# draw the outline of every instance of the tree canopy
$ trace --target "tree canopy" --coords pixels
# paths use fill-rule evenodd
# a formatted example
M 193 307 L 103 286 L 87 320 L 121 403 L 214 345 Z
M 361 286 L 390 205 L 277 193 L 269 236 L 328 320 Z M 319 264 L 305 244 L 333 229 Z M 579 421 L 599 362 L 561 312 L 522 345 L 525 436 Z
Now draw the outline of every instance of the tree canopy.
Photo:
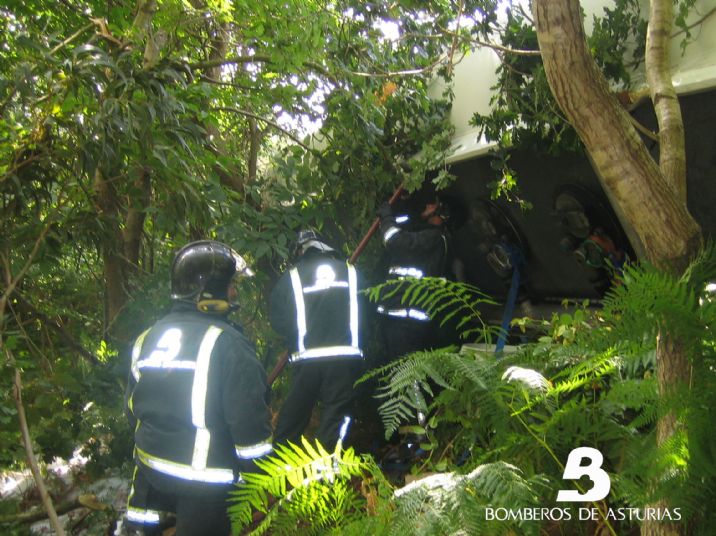
M 556 58 L 549 51 L 550 19 L 531 15 L 516 5 L 506 9 L 494 0 L 377 3 L 349 0 L 326 2 L 319 0 L 111 0 L 9 0 L 0 11 L 0 200 L 0 311 L 1 381 L 5 396 L 0 399 L 0 466 L 12 467 L 25 457 L 15 422 L 22 406 L 33 445 L 43 460 L 69 455 L 81 444 L 100 469 L 127 459 L 132 438 L 120 410 L 126 346 L 169 302 L 167 268 L 176 249 L 192 239 L 218 238 L 246 255 L 260 276 L 246 287 L 241 316 L 264 359 L 277 350 L 265 320 L 264 292 L 284 266 L 297 228 L 316 226 L 351 250 L 368 227 L 379 204 L 401 183 L 412 192 L 427 179 L 442 188 L 451 180 L 444 163 L 452 132 L 447 116 L 452 94 L 428 95 L 434 78 L 450 79 L 461 56 L 476 46 L 493 46 L 502 59 L 492 115 L 473 119 L 489 137 L 502 143 L 495 162 L 509 175 L 508 148 L 523 145 L 554 152 L 592 150 L 588 135 L 554 86 Z M 661 172 L 664 182 L 655 183 L 666 213 L 680 216 L 669 236 L 653 222 L 632 216 L 637 198 L 624 204 L 652 263 L 683 271 L 697 250 L 701 234 L 689 218 L 679 183 L 683 176 L 676 147 L 668 170 L 650 161 L 652 176 Z M 618 89 L 629 89 L 629 63 L 642 61 L 647 25 L 635 1 L 621 0 L 596 23 L 585 54 Z M 694 2 L 678 3 L 675 20 L 689 35 L 686 14 Z M 624 201 L 625 191 L 597 169 Z M 579 3 L 572 1 L 573 21 L 580 23 Z M 655 237 L 668 236 L 654 250 Z M 535 1 L 537 16 L 544 3 Z

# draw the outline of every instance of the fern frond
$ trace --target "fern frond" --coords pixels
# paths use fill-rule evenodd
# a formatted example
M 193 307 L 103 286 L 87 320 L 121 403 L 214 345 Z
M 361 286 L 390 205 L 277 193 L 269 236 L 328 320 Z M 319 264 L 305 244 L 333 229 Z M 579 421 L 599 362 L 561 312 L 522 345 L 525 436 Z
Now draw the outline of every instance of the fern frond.
M 681 281 L 685 283 L 698 291 L 703 290 L 706 284 L 713 282 L 716 278 L 716 243 L 709 240 L 697 254 L 684 272 L 681 277 Z
M 396 280 L 392 280 L 367 290 L 367 294 L 370 300 L 374 302 L 400 296 L 402 305 L 421 308 L 432 318 L 439 319 L 440 325 L 444 325 L 456 316 L 460 318 L 458 329 L 462 329 L 459 334 L 463 338 L 479 333 L 484 340 L 493 337 L 496 328 L 486 325 L 482 320 L 478 306 L 488 304 L 498 304 L 493 299 L 474 286 L 465 283 L 448 281 L 442 278 L 426 277 L 419 279 L 409 278 Z
M 702 289 L 698 291 L 686 280 L 658 270 L 647 264 L 625 267 L 623 275 L 623 284 L 613 288 L 606 296 L 602 315 L 611 325 L 611 329 L 601 334 L 611 336 L 615 344 L 625 341 L 632 341 L 638 344 L 643 343 L 645 338 L 654 340 L 660 329 L 667 327 L 671 335 L 684 341 L 696 341 L 704 331 L 699 300 Z
M 243 473 L 243 482 L 232 494 L 232 504 L 229 509 L 234 529 L 239 530 L 251 524 L 254 510 L 265 513 L 266 517 L 256 530 L 262 533 L 279 521 L 286 522 L 285 517 L 310 515 L 328 524 L 337 504 L 348 504 L 347 489 L 337 483 L 362 474 L 366 469 L 366 463 L 351 449 L 343 450 L 339 448 L 330 455 L 317 440 L 314 444 L 302 437 L 302 447 L 291 443 L 287 445 L 277 445 L 273 455 L 257 460 L 256 465 L 264 473 Z M 269 506 L 269 495 L 277 501 Z M 328 490 L 335 487 L 337 493 L 333 494 Z M 341 490 L 347 492 L 340 495 Z
M 553 379 L 554 386 L 548 390 L 547 395 L 556 396 L 570 393 L 582 388 L 586 385 L 591 385 L 605 377 L 617 373 L 620 362 L 620 358 L 616 356 L 613 348 L 602 354 L 593 357 L 566 369 L 558 373 Z
M 516 509 L 535 506 L 543 492 L 545 480 L 541 477 L 526 478 L 519 468 L 504 462 L 480 465 L 467 475 L 456 475 L 452 473 L 438 474 L 416 481 L 397 491 L 395 500 L 396 508 L 391 523 L 396 529 L 392 534 L 451 534 L 458 530 L 466 534 L 505 534 L 515 530 L 520 523 L 486 521 L 485 510 L 486 506 Z

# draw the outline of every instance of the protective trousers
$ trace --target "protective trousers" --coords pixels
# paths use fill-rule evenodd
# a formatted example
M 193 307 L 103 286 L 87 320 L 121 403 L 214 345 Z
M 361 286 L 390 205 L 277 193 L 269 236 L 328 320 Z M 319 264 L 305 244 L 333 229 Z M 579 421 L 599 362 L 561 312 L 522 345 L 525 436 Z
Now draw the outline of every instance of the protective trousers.
M 337 443 L 340 428 L 346 416 L 352 416 L 353 410 L 354 392 L 353 385 L 363 370 L 363 360 L 342 360 L 325 360 L 292 364 L 291 389 L 281 408 L 274 436 L 277 443 L 284 443 L 288 441 L 300 445 L 300 438 L 310 421 L 313 408 L 316 404 L 320 404 L 320 422 L 315 436 L 330 453 Z
M 229 536 L 231 532 L 231 525 L 227 512 L 227 498 L 231 487 L 224 487 L 225 492 L 212 489 L 210 493 L 185 495 L 166 492 L 153 486 L 141 470 L 135 470 L 133 485 L 128 499 L 127 528 L 141 530 L 145 536 L 160 536 L 163 530 L 172 525 L 174 515 L 176 520 L 176 536 Z

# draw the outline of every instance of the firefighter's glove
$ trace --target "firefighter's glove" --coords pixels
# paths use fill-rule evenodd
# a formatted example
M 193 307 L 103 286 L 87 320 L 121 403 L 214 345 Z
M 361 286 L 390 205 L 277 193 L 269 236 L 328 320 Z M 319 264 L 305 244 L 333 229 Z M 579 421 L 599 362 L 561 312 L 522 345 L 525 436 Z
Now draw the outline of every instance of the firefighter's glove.
M 392 221 L 393 217 L 393 211 L 392 207 L 389 203 L 385 202 L 381 204 L 377 211 L 377 215 L 380 219 L 382 223 L 388 220 Z

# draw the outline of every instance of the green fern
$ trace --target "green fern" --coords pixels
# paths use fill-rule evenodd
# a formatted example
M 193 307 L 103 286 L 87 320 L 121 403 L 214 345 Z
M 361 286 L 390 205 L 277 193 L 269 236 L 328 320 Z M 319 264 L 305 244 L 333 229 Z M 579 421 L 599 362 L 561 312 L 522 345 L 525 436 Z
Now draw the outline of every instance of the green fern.
M 499 334 L 499 328 L 485 324 L 482 320 L 478 306 L 487 304 L 496 305 L 496 302 L 473 285 L 432 277 L 425 277 L 420 279 L 410 278 L 392 280 L 366 290 L 370 301 L 376 302 L 400 296 L 402 305 L 421 308 L 432 318 L 438 319 L 441 326 L 456 318 L 456 330 L 462 339 L 490 341 Z
M 668 326 L 669 333 L 680 340 L 698 342 L 703 334 L 698 291 L 681 278 L 659 271 L 647 265 L 625 267 L 623 278 L 623 284 L 616 287 L 608 294 L 605 300 L 602 315 L 610 324 L 610 329 L 604 332 L 616 344 L 624 345 L 625 340 L 641 344 L 654 344 L 659 330 Z
M 345 484 L 352 477 L 360 476 L 368 470 L 370 464 L 356 455 L 351 448 L 344 450 L 339 447 L 330 455 L 317 441 L 314 445 L 302 437 L 302 447 L 290 443 L 286 446 L 277 444 L 274 455 L 259 460 L 255 463 L 263 473 L 246 473 L 242 475 L 244 481 L 232 495 L 232 505 L 229 509 L 235 533 L 252 524 L 254 511 L 262 512 L 266 516 L 255 529 L 255 534 L 262 534 L 269 530 L 277 534 L 290 534 L 295 532 L 298 523 L 309 520 L 314 528 L 321 528 L 341 521 L 336 516 L 346 512 L 345 508 L 350 508 L 356 500 L 354 492 Z
M 716 299 L 703 291 L 705 282 L 716 280 L 716 251 L 712 246 L 703 252 L 681 278 L 664 274 L 647 265 L 626 267 L 622 282 L 608 293 L 602 308 L 593 312 L 585 308 L 553 317 L 540 340 L 498 360 L 490 354 L 443 349 L 433 352 L 417 352 L 369 374 L 380 379 L 381 414 L 389 434 L 418 410 L 426 409 L 413 394 L 416 385 L 426 397 L 432 448 L 425 468 L 453 467 L 459 454 L 468 468 L 500 461 L 521 467 L 528 482 L 544 473 L 552 478 L 542 481 L 542 497 L 553 500 L 560 482 L 565 458 L 576 445 L 596 446 L 605 456 L 604 468 L 612 478 L 611 506 L 643 507 L 660 497 L 668 497 L 670 505 L 681 507 L 683 515 L 707 534 L 716 517 L 709 506 L 716 496 L 715 448 L 712 441 L 713 415 L 716 402 Z M 485 525 L 483 495 L 493 498 L 512 489 L 509 481 L 491 480 L 494 488 L 479 491 L 477 487 L 451 492 L 455 510 L 430 500 L 426 494 L 395 501 L 395 512 L 390 521 L 396 532 L 422 534 L 453 533 L 459 530 L 472 534 L 527 533 L 533 528 L 515 525 Z M 656 334 L 665 329 L 687 347 L 694 370 L 690 385 L 667 396 L 658 392 L 655 376 Z M 445 309 L 437 309 L 438 300 L 427 296 L 431 282 L 400 282 L 390 291 L 403 292 L 404 303 L 440 312 L 457 310 L 463 326 L 481 324 L 469 307 L 460 308 L 457 301 L 445 300 Z M 684 431 L 656 449 L 655 423 L 669 412 L 686 425 Z M 616 532 L 631 530 L 635 527 L 625 524 L 616 527 Z M 541 376 L 542 382 L 529 382 Z
M 397 361 L 390 367 L 391 371 L 384 384 L 379 387 L 375 396 L 379 399 L 385 399 L 378 409 L 383 421 L 386 439 L 390 437 L 398 428 L 401 422 L 407 422 L 413 420 L 418 411 L 425 413 L 428 411 L 423 393 L 427 393 L 432 396 L 433 392 L 427 380 L 432 379 L 444 388 L 450 388 L 431 360 L 424 357 L 432 354 L 425 352 L 416 352 Z
M 493 508 L 519 509 L 536 506 L 545 490 L 545 479 L 541 476 L 526 478 L 519 468 L 503 462 L 479 465 L 467 475 L 439 474 L 415 482 L 396 492 L 395 511 L 391 523 L 394 528 L 392 534 L 418 534 L 425 535 L 454 533 L 457 526 L 465 534 L 502 534 L 513 533 L 521 524 L 517 522 L 486 521 L 485 509 L 488 505 Z M 537 534 L 540 525 L 533 523 L 523 523 L 520 532 Z

